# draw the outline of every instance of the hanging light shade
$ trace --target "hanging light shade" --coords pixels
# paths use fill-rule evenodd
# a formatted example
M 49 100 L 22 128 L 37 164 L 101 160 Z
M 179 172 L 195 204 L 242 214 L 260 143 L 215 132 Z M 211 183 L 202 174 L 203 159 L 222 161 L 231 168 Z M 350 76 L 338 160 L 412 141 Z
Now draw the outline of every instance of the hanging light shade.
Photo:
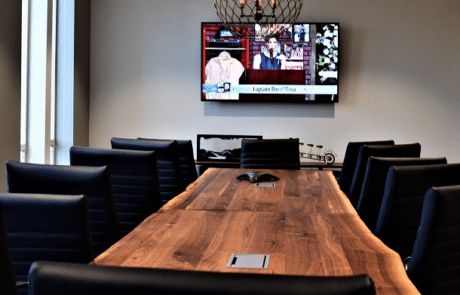
M 226 28 L 241 38 L 262 38 L 268 36 L 280 36 L 286 31 L 291 29 L 294 22 L 296 22 L 302 8 L 303 0 L 214 0 L 214 6 L 219 18 Z

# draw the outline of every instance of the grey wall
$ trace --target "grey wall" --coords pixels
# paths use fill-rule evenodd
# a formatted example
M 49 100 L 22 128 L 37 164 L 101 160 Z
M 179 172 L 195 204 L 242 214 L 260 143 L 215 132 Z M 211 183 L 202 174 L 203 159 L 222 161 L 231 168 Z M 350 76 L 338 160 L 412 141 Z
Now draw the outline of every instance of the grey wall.
M 5 165 L 6 160 L 19 160 L 20 150 L 20 111 L 21 89 L 21 1 L 11 0 L 0 0 L 0 192 L 7 192 Z
M 91 21 L 90 12 L 90 0 L 75 0 L 75 31 L 74 58 L 75 62 L 74 79 L 74 128 L 73 144 L 80 146 L 89 146 L 89 114 L 90 76 L 90 47 L 89 43 L 90 37 L 90 25 Z
M 460 162 L 459 124 L 460 94 L 460 33 L 460 0 L 420 1 L 400 0 L 371 1 L 365 0 L 305 0 L 299 21 L 323 22 L 336 21 L 341 23 L 340 103 L 334 105 L 232 104 L 200 101 L 200 25 L 202 21 L 218 21 L 212 0 L 93 0 L 91 6 L 91 76 L 89 134 L 91 147 L 110 147 L 110 137 L 146 137 L 196 139 L 196 133 L 237 134 L 260 134 L 266 138 L 299 137 L 301 141 L 323 145 L 336 151 L 342 161 L 347 142 L 357 140 L 393 139 L 398 143 L 421 142 L 423 156 L 446 156 L 449 162 Z

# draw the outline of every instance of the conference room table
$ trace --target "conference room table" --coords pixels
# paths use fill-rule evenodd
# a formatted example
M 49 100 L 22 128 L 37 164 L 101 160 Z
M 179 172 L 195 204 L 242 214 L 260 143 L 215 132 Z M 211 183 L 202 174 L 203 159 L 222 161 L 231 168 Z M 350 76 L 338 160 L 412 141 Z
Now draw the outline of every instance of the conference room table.
M 147 218 L 131 232 L 94 260 L 92 264 L 128 267 L 163 268 L 172 269 L 223 272 L 260 273 L 286 275 L 327 276 L 341 276 L 368 274 L 375 283 L 377 294 L 420 294 L 407 276 L 399 255 L 389 248 L 373 235 L 361 220 L 346 196 L 340 189 L 331 171 L 305 170 L 258 170 L 276 175 L 280 179 L 268 183 L 275 183 L 275 187 L 259 187 L 245 180 L 236 180 L 237 175 L 255 169 L 238 169 L 210 168 L 182 193 L 167 203 L 157 212 Z M 269 254 L 268 268 L 227 268 L 231 254 Z

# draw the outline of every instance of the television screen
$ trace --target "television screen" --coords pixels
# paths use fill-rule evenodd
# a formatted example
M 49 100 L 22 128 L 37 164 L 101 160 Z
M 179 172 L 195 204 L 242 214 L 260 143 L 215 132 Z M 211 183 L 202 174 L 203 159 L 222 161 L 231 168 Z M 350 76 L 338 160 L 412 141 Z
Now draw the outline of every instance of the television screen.
M 201 101 L 296 102 L 328 102 L 335 103 L 339 101 L 338 94 L 339 77 L 338 73 L 339 57 L 339 23 L 296 23 L 280 36 L 271 36 L 264 38 L 257 37 L 249 39 L 239 38 L 220 23 L 202 23 L 202 76 Z M 250 24 L 246 29 L 258 32 L 271 29 L 267 27 L 262 27 L 256 24 Z

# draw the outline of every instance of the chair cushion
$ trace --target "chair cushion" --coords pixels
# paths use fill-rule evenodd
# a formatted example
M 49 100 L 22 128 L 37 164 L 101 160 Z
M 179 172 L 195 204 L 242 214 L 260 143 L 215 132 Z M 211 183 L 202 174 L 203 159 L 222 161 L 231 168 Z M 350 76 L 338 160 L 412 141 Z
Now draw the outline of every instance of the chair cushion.
M 241 155 L 240 168 L 252 168 L 256 169 L 260 168 L 273 169 L 300 169 L 299 143 L 299 139 L 267 139 L 261 140 L 243 139 L 241 143 Z
M 1 193 L 0 198 L 0 203 L 3 209 L 6 223 L 10 250 L 17 281 L 27 281 L 29 268 L 34 261 L 44 259 L 52 261 L 89 263 L 93 258 L 90 231 L 90 224 L 88 212 L 88 201 L 86 196 L 30 194 Z
M 372 232 L 374 232 L 384 192 L 385 185 L 389 167 L 393 165 L 398 166 L 411 166 L 422 165 L 445 164 L 447 163 L 446 158 L 404 158 L 376 157 L 370 156 L 368 159 L 365 175 L 359 200 L 356 209 L 360 217 Z
M 3 210 L 0 202 L 0 294 L 9 294 L 14 295 L 18 294 L 11 258 L 9 249 L 9 245 L 7 236 L 6 227 L 3 215 Z
M 455 186 L 433 187 L 428 189 L 425 195 L 422 213 L 421 223 L 417 233 L 417 236 L 407 271 L 409 277 L 423 294 L 454 294 L 460 290 L 460 269 L 459 265 L 460 257 L 460 216 L 457 209 L 460 208 L 460 184 Z
M 155 151 L 157 156 L 157 164 L 159 176 L 161 197 L 163 202 L 165 203 L 179 194 L 182 193 L 185 188 L 180 166 L 177 143 L 175 140 L 171 141 L 160 140 L 162 141 L 129 139 L 119 138 L 111 138 L 111 144 L 113 149 L 141 150 L 146 151 Z
M 114 149 L 98 149 L 74 146 L 70 148 L 70 161 L 71 165 L 88 166 L 107 166 L 111 174 L 117 209 L 121 233 L 124 235 L 131 231 L 148 216 L 158 210 L 162 205 L 159 187 L 159 180 L 156 155 L 154 151 L 112 150 Z
M 426 190 L 430 187 L 435 186 L 443 186 L 460 184 L 460 164 L 442 164 L 440 165 L 404 166 L 391 166 L 388 173 L 384 194 L 375 233 L 382 241 L 404 258 L 410 255 L 414 244 L 418 228 L 420 224 L 423 202 Z
M 349 142 L 347 146 L 344 158 L 340 175 L 338 179 L 338 183 L 341 189 L 346 195 L 350 195 L 350 188 L 354 173 L 359 152 L 361 146 L 365 144 L 370 145 L 394 145 L 394 140 L 385 140 L 383 141 L 369 141 L 353 142 Z
M 313 294 L 375 294 L 375 288 L 371 279 L 366 275 L 361 275 L 345 277 L 317 277 L 264 274 L 203 272 L 199 271 L 185 271 L 165 269 L 132 268 L 120 267 L 108 267 L 93 265 L 78 265 L 74 264 L 45 262 L 39 261 L 32 266 L 30 273 L 30 287 L 34 295 L 42 295 L 65 294 L 69 295 L 84 294 L 216 294 L 300 294 L 304 295 Z
M 91 221 L 91 231 L 94 254 L 97 256 L 108 248 L 118 239 L 120 234 L 117 214 L 110 173 L 107 167 L 94 167 L 72 166 L 46 165 L 23 163 L 19 163 L 10 161 L 6 164 L 7 168 L 7 175 L 8 189 L 10 193 L 26 193 L 49 194 L 75 195 L 84 194 L 88 197 L 90 219 Z
M 179 156 L 182 175 L 185 185 L 186 186 L 195 181 L 198 177 L 194 157 L 192 142 L 191 140 L 176 140 L 178 149 Z M 165 139 L 156 139 L 140 138 L 139 136 L 138 140 L 164 141 L 172 141 Z
M 360 149 L 350 189 L 349 197 L 352 204 L 356 208 L 360 195 L 364 178 L 366 168 L 368 159 L 369 156 L 384 157 L 409 157 L 420 158 L 421 146 L 418 142 L 413 144 L 389 145 L 363 145 Z

